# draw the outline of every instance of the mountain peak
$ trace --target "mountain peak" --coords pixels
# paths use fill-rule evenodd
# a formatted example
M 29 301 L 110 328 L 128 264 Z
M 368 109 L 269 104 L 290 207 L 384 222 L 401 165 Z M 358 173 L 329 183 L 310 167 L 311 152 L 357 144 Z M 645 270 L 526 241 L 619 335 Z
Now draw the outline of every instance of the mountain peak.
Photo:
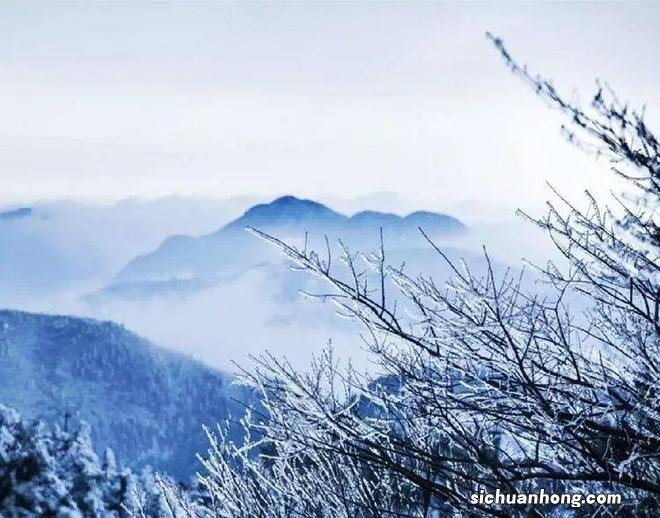
M 311 209 L 318 210 L 323 210 L 332 212 L 331 209 L 320 203 L 309 199 L 298 198 L 292 195 L 285 195 L 275 199 L 269 203 L 258 205 L 249 210 L 251 210 L 259 208 L 268 207 L 275 209 L 286 210 L 307 210 Z
M 343 221 L 347 218 L 322 204 L 311 200 L 298 198 L 292 195 L 286 195 L 275 199 L 271 202 L 257 205 L 249 209 L 240 218 L 229 224 L 226 228 L 231 228 L 253 226 L 257 227 L 266 226 L 296 224 L 321 223 L 325 222 L 334 223 Z
M 291 204 L 317 203 L 310 200 L 298 198 L 292 195 L 284 195 L 278 198 L 269 203 L 272 205 Z

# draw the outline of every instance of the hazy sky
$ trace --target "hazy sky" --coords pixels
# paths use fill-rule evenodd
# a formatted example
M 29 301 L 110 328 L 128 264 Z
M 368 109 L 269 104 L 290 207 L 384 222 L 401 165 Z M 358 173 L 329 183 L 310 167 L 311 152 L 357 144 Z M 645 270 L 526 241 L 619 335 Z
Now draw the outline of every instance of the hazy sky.
M 558 118 L 509 73 L 483 36 L 487 29 L 502 36 L 516 57 L 551 77 L 570 94 L 576 86 L 587 100 L 596 77 L 607 79 L 621 95 L 636 104 L 647 103 L 650 122 L 660 121 L 657 93 L 660 85 L 660 5 L 639 3 L 468 4 L 448 3 L 284 3 L 10 2 L 0 2 L 0 202 L 25 202 L 38 198 L 92 198 L 155 197 L 173 193 L 224 197 L 243 193 L 353 196 L 376 191 L 390 191 L 445 206 L 468 200 L 482 204 L 516 203 L 545 196 L 544 179 L 570 190 L 592 183 L 602 168 L 564 143 L 558 134 Z

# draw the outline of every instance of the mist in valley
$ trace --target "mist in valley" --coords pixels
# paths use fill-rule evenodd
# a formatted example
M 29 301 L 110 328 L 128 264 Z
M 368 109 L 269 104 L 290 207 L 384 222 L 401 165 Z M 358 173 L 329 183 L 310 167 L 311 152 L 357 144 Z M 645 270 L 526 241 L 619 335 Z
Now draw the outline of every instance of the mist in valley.
M 151 278 L 149 270 L 130 273 L 135 257 L 148 256 L 175 236 L 187 236 L 193 244 L 200 236 L 211 235 L 261 200 L 248 196 L 224 199 L 173 197 L 148 201 L 132 199 L 105 206 L 64 201 L 34 204 L 28 216 L 0 219 L 0 228 L 8 244 L 2 251 L 4 269 L 0 269 L 0 305 L 9 308 L 56 314 L 68 314 L 115 321 L 158 344 L 197 358 L 212 366 L 230 372 L 266 351 L 303 369 L 329 343 L 340 357 L 351 359 L 357 366 L 368 368 L 358 324 L 342 318 L 331 304 L 304 296 L 301 292 L 322 293 L 328 288 L 323 282 L 292 270 L 280 252 L 242 227 L 234 230 L 230 262 L 222 250 L 216 256 L 203 249 L 198 252 L 206 256 L 204 273 L 165 270 Z M 414 276 L 424 271 L 441 284 L 451 271 L 415 226 L 388 235 L 387 221 L 378 219 L 348 230 L 333 223 L 285 223 L 272 228 L 272 233 L 301 248 L 307 231 L 308 246 L 326 254 L 324 237 L 328 236 L 334 258 L 339 264 L 341 238 L 353 252 L 369 253 L 379 249 L 379 225 L 385 225 L 384 244 L 388 264 L 397 267 L 405 263 L 405 271 Z M 484 246 L 500 271 L 522 268 L 522 258 L 538 260 L 548 257 L 542 245 L 546 238 L 531 224 L 511 213 L 506 220 L 501 214 L 466 221 L 466 231 L 446 234 L 441 231 L 434 242 L 456 262 L 463 257 L 476 272 L 485 267 Z M 369 209 L 392 215 L 414 212 L 414 202 L 392 194 L 380 193 L 355 199 L 321 198 L 342 217 Z M 195 246 L 184 243 L 181 254 L 195 256 Z M 3 214 L 16 207 L 4 207 Z

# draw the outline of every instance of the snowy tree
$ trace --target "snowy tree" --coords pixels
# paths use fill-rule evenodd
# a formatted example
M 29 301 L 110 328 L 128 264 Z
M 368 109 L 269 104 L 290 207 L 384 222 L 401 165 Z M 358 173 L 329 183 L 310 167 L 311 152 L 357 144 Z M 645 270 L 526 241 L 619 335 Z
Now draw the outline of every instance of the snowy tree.
M 206 472 L 200 479 L 208 498 L 192 503 L 165 489 L 186 513 L 222 516 L 433 516 L 451 513 L 548 515 L 549 509 L 470 505 L 468 496 L 481 490 L 509 492 L 618 492 L 625 503 L 611 514 L 657 515 L 660 496 L 660 407 L 659 273 L 660 147 L 644 120 L 644 115 L 621 103 L 607 87 L 599 87 L 589 108 L 565 100 L 548 80 L 533 75 L 514 61 L 499 39 L 488 35 L 509 68 L 551 106 L 568 116 L 563 131 L 571 143 L 610 159 L 613 173 L 626 180 L 627 192 L 603 206 L 588 192 L 584 209 L 571 204 L 557 192 L 546 216 L 537 219 L 522 215 L 545 230 L 565 261 L 538 266 L 535 274 L 548 288 L 535 294 L 519 275 L 496 276 L 485 252 L 485 274 L 479 275 L 449 260 L 441 248 L 427 238 L 441 260 L 447 261 L 455 274 L 445 285 L 425 276 L 414 277 L 386 261 L 385 246 L 369 256 L 344 249 L 338 262 L 329 249 L 322 253 L 292 246 L 255 229 L 257 235 L 283 250 L 295 267 L 326 280 L 330 290 L 313 295 L 335 302 L 340 313 L 364 323 L 366 345 L 380 371 L 376 378 L 339 365 L 329 350 L 314 362 L 309 372 L 298 372 L 285 361 L 267 355 L 242 376 L 259 397 L 259 405 L 244 416 L 245 441 L 236 445 L 220 432 L 209 432 L 211 448 L 205 460 Z M 591 515 L 605 510 L 581 508 Z
M 0 405 L 0 515 L 9 517 L 20 516 L 65 516 L 74 517 L 129 516 L 147 514 L 151 516 L 165 516 L 167 512 L 155 483 L 144 476 L 136 476 L 127 469 L 118 471 L 113 453 L 108 450 L 102 464 L 93 450 L 88 427 L 84 426 L 73 432 L 64 431 L 58 428 L 51 428 L 42 423 L 22 420 L 17 412 Z

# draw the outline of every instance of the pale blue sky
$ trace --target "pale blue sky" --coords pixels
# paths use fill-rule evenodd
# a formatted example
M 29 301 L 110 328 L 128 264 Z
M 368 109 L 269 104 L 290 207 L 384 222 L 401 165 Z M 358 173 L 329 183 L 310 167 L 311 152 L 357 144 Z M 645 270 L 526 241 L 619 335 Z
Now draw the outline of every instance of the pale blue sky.
M 514 55 L 551 77 L 569 93 L 577 86 L 587 100 L 595 77 L 607 78 L 620 94 L 635 103 L 647 103 L 651 122 L 660 120 L 657 94 L 660 83 L 660 11 L 658 3 L 620 3 L 298 3 L 4 2 L 0 3 L 0 202 L 19 202 L 42 198 L 116 199 L 131 196 L 154 197 L 175 193 L 224 197 L 244 193 L 353 196 L 376 191 L 389 191 L 446 206 L 468 199 L 491 204 L 521 204 L 520 199 L 542 200 L 545 179 L 572 191 L 594 182 L 601 168 L 562 142 L 557 130 L 558 119 L 508 73 L 483 36 L 488 29 L 504 37 Z

